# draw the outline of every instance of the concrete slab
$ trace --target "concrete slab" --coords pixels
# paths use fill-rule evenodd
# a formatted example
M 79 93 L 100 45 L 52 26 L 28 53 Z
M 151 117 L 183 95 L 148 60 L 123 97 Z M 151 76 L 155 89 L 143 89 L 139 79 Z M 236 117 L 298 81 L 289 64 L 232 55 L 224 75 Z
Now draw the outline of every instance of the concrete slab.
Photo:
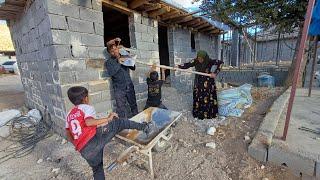
M 291 119 L 286 142 L 283 141 L 278 138 L 282 136 L 285 119 L 286 115 L 286 111 L 282 112 L 278 125 L 273 138 L 272 143 L 269 149 L 268 156 L 268 161 L 278 164 L 286 163 L 289 168 L 296 172 L 312 176 L 316 176 L 316 164 L 319 164 L 320 160 L 320 135 L 310 132 L 299 130 L 302 126 L 319 131 L 320 129 L 320 90 L 313 90 L 312 97 L 307 97 L 307 89 L 297 89 L 296 95 L 292 111 Z

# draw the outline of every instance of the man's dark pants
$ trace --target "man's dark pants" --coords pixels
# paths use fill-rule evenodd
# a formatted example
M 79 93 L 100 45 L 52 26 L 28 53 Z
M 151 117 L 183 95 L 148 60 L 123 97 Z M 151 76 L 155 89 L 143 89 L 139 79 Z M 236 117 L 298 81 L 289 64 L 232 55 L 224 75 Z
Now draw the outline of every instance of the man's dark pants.
M 96 134 L 85 146 L 80 152 L 83 158 L 86 159 L 91 168 L 92 168 L 94 180 L 104 180 L 105 178 L 103 166 L 103 150 L 105 145 L 118 133 L 124 129 L 133 129 L 142 130 L 144 129 L 146 125 L 138 123 L 128 120 L 118 119 L 120 120 L 114 120 L 105 126 L 97 128 L 97 130 Z
M 125 89 L 114 89 L 114 95 L 116 102 L 116 111 L 120 118 L 130 118 L 137 114 L 138 114 L 138 108 L 137 106 L 135 93 L 134 86 L 133 84 L 128 84 Z M 126 105 L 128 101 L 131 111 L 131 116 L 127 116 L 126 109 Z

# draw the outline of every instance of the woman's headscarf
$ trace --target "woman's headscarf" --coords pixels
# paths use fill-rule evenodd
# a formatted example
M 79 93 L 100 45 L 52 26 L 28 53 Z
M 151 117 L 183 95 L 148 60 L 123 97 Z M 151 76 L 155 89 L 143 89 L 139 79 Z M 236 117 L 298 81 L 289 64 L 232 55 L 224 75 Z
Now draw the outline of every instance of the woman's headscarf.
M 205 72 L 205 71 L 208 66 L 209 61 L 209 57 L 206 51 L 201 50 L 197 52 L 197 58 L 199 57 L 203 58 L 204 61 L 201 64 L 197 59 L 196 62 L 195 67 L 196 71 L 201 72 Z

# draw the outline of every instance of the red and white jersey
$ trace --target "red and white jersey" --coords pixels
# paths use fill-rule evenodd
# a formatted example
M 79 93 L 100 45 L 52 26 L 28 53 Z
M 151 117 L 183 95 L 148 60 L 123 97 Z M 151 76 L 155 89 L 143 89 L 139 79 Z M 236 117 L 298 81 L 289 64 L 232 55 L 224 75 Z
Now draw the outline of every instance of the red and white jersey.
M 96 132 L 96 126 L 87 126 L 85 122 L 86 119 L 90 118 L 94 118 L 96 117 L 96 113 L 94 107 L 86 104 L 80 104 L 80 105 L 73 107 L 68 114 L 66 120 L 66 129 L 70 131 L 73 137 L 74 141 L 72 142 L 74 145 L 77 151 L 80 151 L 88 142 L 91 138 L 95 136 Z

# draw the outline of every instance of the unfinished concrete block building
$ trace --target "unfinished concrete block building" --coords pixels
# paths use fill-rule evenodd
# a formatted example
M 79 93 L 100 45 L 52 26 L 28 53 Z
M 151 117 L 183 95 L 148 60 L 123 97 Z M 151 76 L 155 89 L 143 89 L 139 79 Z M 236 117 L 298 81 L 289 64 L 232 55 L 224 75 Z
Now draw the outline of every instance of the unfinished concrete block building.
M 26 105 L 30 108 L 36 108 L 42 111 L 48 110 L 55 125 L 55 131 L 62 133 L 64 129 L 64 120 L 66 113 L 72 106 L 67 97 L 66 93 L 69 87 L 76 85 L 82 85 L 89 89 L 91 102 L 98 112 L 104 112 L 109 109 L 115 109 L 111 82 L 104 71 L 104 61 L 103 51 L 106 41 L 112 38 L 120 37 L 124 46 L 137 49 L 138 60 L 172 66 L 189 61 L 196 56 L 196 51 L 200 49 L 206 50 L 212 58 L 218 58 L 220 46 L 219 34 L 223 33 L 222 29 L 217 27 L 218 24 L 189 12 L 173 4 L 166 1 L 132 0 L 13 0 L 6 0 L 0 4 L 0 19 L 6 20 L 11 32 L 25 93 Z M 147 89 L 145 73 L 149 67 L 137 65 L 137 70 L 131 74 L 134 83 L 139 109 L 144 106 L 147 96 Z M 171 76 L 171 86 L 184 90 L 191 90 L 193 76 L 179 72 L 165 72 L 166 76 Z

